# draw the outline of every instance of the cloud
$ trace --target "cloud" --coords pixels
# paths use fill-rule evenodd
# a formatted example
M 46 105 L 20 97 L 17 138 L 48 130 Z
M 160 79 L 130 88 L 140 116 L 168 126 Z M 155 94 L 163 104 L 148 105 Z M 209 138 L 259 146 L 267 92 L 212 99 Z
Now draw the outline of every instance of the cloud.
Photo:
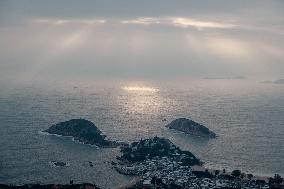
M 92 24 L 102 24 L 106 23 L 106 20 L 102 19 L 33 19 L 32 21 L 33 23 L 42 24 L 60 25 L 75 24 L 94 25 Z
M 40 18 L 32 19 L 32 23 L 38 24 L 42 24 L 58 26 L 67 25 L 99 25 L 108 23 L 109 24 L 137 25 L 150 26 L 156 25 L 163 26 L 178 28 L 194 28 L 199 30 L 210 29 L 234 29 L 246 31 L 257 32 L 257 31 L 261 32 L 265 32 L 280 35 L 284 35 L 283 31 L 283 27 L 265 27 L 252 24 L 247 24 L 240 21 L 237 24 L 236 22 L 220 21 L 202 20 L 189 17 L 139 17 L 132 19 L 125 20 L 117 19 L 100 19 L 96 18 L 88 19 L 64 19 L 56 18 L 58 19 L 52 18 Z
M 183 27 L 188 27 L 205 28 L 215 28 L 220 29 L 233 28 L 237 26 L 237 25 L 229 23 L 216 22 L 208 21 L 202 21 L 189 18 L 175 17 L 177 18 L 171 18 L 171 22 L 176 26 Z
M 120 21 L 120 23 L 125 24 L 138 24 L 147 25 L 156 24 L 160 24 L 161 22 L 162 21 L 158 18 L 146 17 L 142 17 L 140 18 L 128 20 L 124 20 Z
M 27 75 L 33 75 L 29 72 L 41 73 L 41 69 L 49 74 L 52 70 L 60 75 L 79 72 L 83 75 L 87 74 L 94 75 L 128 75 L 155 76 L 159 75 L 167 77 L 185 75 L 224 74 L 231 73 L 235 75 L 260 74 L 283 74 L 284 66 L 283 43 L 284 45 L 283 6 L 283 1 L 253 0 L 245 4 L 241 1 L 216 0 L 194 1 L 182 0 L 177 3 L 170 0 L 142 1 L 124 0 L 126 1 L 107 0 L 103 1 L 91 0 L 86 3 L 81 3 L 75 0 L 64 0 L 54 3 L 32 0 L 15 1 L 11 0 L 0 3 L 0 75 L 15 73 L 17 76 L 20 69 L 26 69 Z
M 237 27 L 237 25 L 230 23 L 219 22 L 207 21 L 203 21 L 190 18 L 180 17 L 141 17 L 136 19 L 124 20 L 119 23 L 125 24 L 129 24 L 146 25 L 165 25 L 175 27 L 181 27 L 183 28 L 192 27 L 200 29 L 207 28 L 224 29 Z

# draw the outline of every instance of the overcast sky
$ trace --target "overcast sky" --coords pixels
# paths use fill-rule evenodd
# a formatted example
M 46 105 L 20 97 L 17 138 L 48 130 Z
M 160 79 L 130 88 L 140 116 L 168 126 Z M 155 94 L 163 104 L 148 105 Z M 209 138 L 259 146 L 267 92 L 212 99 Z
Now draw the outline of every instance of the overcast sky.
M 177 77 L 181 76 L 198 77 L 242 76 L 275 79 L 284 77 L 284 0 L 198 0 L 194 1 L 186 0 L 84 0 L 80 1 L 76 0 L 20 0 L 0 0 L 0 78 L 28 78 L 33 79 L 46 76 L 83 76 L 152 77 Z

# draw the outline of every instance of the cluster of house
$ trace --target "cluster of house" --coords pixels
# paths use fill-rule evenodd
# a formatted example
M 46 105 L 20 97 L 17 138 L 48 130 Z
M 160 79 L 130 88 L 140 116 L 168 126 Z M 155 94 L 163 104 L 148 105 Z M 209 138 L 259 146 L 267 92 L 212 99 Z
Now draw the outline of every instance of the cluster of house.
M 259 183 L 246 179 L 235 178 L 233 179 L 231 178 L 229 179 L 221 175 L 214 176 L 211 178 L 206 178 L 195 175 L 191 168 L 187 166 L 182 166 L 181 162 L 177 162 L 168 157 L 164 157 L 158 158 L 158 157 L 150 160 L 146 160 L 142 162 L 125 165 L 117 165 L 116 170 L 122 174 L 129 175 L 138 175 L 142 177 L 143 186 L 153 188 L 157 185 L 169 186 L 173 184 L 182 188 L 199 189 L 230 188 L 251 189 L 255 188 L 262 189 L 267 189 L 270 187 L 264 183 Z

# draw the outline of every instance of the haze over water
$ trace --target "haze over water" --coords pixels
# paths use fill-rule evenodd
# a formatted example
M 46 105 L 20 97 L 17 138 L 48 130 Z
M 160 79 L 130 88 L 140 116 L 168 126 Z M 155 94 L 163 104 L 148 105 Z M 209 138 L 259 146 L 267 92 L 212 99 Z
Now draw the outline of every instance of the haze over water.
M 120 175 L 112 169 L 110 163 L 118 153 L 118 149 L 99 149 L 74 142 L 69 138 L 63 138 L 47 135 L 42 135 L 41 131 L 56 123 L 74 118 L 85 118 L 90 120 L 110 138 L 114 140 L 129 142 L 153 136 L 160 136 L 167 137 L 183 149 L 191 151 L 204 161 L 206 167 L 231 170 L 236 169 L 259 175 L 271 175 L 275 173 L 283 174 L 284 156 L 283 136 L 284 130 L 284 89 L 282 85 L 260 83 L 250 80 L 225 80 L 185 79 L 181 81 L 164 82 L 136 81 L 106 82 L 91 79 L 81 82 L 66 81 L 60 83 L 51 82 L 47 84 L 40 83 L 3 86 L 4 92 L 0 94 L 1 150 L 0 157 L 1 161 L 0 178 L 1 182 L 18 184 L 29 183 L 66 183 L 72 179 L 76 182 L 94 182 L 106 187 L 112 187 L 119 183 L 127 183 L 131 178 Z M 190 118 L 203 124 L 218 134 L 218 138 L 211 140 L 197 138 L 163 127 L 172 120 L 180 117 Z M 62 168 L 56 168 L 50 165 L 50 161 L 64 161 L 69 162 L 70 166 Z M 94 160 L 95 168 L 90 168 L 86 162 Z

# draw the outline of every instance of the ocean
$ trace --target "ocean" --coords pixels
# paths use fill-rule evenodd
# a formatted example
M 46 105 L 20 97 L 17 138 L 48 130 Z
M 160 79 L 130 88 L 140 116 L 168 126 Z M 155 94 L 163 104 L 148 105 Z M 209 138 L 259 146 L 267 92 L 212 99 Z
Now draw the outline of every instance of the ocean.
M 168 138 L 181 149 L 190 151 L 203 161 L 206 167 L 214 169 L 225 169 L 229 171 L 236 169 L 262 176 L 271 176 L 276 173 L 284 175 L 284 84 L 261 83 L 255 80 L 213 79 L 188 79 L 169 81 L 106 81 L 95 79 L 89 79 L 81 81 L 70 81 L 26 82 L 0 85 L 0 183 L 16 184 L 35 183 L 69 183 L 70 179 L 77 183 L 87 182 L 95 183 L 103 188 L 113 188 L 131 181 L 132 177 L 120 175 L 112 168 L 111 163 L 119 153 L 119 149 L 100 149 L 94 146 L 86 145 L 75 142 L 69 138 L 47 135 L 41 132 L 53 124 L 75 118 L 84 118 L 93 122 L 110 139 L 120 141 L 131 142 L 144 138 L 159 136 Z M 164 126 L 174 119 L 182 117 L 189 118 L 204 125 L 215 132 L 219 137 L 211 140 L 190 136 L 180 132 L 168 129 Z M 69 164 L 65 167 L 55 167 L 51 165 L 50 161 L 63 161 Z M 90 167 L 87 161 L 92 161 L 94 166 Z

